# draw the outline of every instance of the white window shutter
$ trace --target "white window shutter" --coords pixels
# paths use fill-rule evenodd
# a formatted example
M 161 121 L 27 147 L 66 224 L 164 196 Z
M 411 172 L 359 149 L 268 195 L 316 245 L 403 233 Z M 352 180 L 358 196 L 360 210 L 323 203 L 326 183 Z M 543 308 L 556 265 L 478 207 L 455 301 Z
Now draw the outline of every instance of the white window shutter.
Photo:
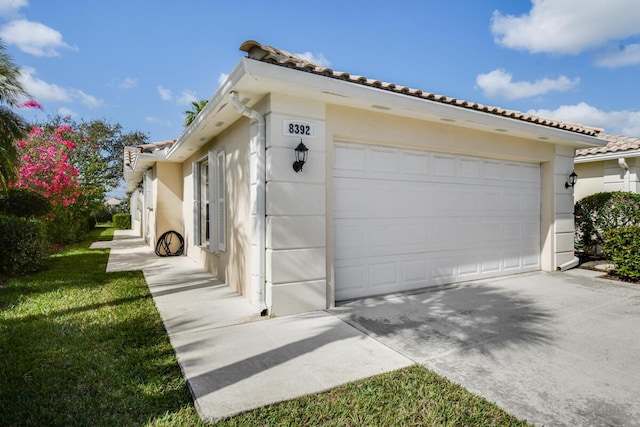
M 218 229 L 216 225 L 217 223 L 217 187 L 216 183 L 217 175 L 217 153 L 214 149 L 208 152 L 209 192 L 209 244 L 208 249 L 212 252 L 218 252 Z
M 200 185 L 200 163 L 195 161 L 192 165 L 192 172 L 193 194 L 193 217 L 194 221 L 193 226 L 194 242 L 197 246 L 202 244 L 201 237 L 201 233 L 200 208 L 201 204 Z
M 218 250 L 222 251 L 226 251 L 226 173 L 226 159 L 225 152 L 223 151 L 217 154 L 217 177 L 216 181 L 217 187 L 217 213 L 216 224 L 217 228 Z
M 152 171 L 148 170 L 144 172 L 143 179 L 144 202 L 145 208 L 152 208 L 152 181 L 150 177 L 151 172 Z

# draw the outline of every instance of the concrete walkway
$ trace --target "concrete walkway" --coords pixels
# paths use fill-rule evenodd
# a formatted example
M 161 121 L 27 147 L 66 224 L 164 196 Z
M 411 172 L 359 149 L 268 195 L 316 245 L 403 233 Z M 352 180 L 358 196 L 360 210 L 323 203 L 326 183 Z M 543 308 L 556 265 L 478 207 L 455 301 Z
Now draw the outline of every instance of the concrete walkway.
M 326 390 L 342 384 L 408 366 L 413 362 L 329 313 L 321 312 L 273 318 L 260 318 L 254 306 L 186 257 L 158 258 L 150 248 L 130 231 L 117 231 L 112 242 L 95 242 L 93 248 L 111 248 L 107 271 L 142 270 L 156 305 L 162 318 L 200 415 L 206 421 L 212 421 L 272 403 Z

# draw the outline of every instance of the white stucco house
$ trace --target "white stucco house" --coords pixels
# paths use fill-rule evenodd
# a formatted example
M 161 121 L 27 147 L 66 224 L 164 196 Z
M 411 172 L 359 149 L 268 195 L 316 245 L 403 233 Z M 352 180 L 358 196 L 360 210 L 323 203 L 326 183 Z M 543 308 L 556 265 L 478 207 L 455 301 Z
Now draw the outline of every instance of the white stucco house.
M 605 145 L 596 129 L 469 102 L 325 68 L 287 52 L 249 40 L 239 48 L 246 54 L 179 139 L 126 149 L 125 171 L 135 224 L 151 246 L 164 231 L 175 230 L 185 237 L 185 254 L 249 299 L 260 311 L 280 315 L 323 309 L 343 300 L 538 270 L 552 271 L 573 259 L 573 191 L 564 185 L 574 168 L 574 150 Z M 306 159 L 296 159 L 301 142 L 307 148 Z
M 607 141 L 606 145 L 599 147 L 585 148 L 577 150 L 575 160 L 575 170 L 579 178 L 575 186 L 575 197 L 576 201 L 586 196 L 600 192 L 620 191 L 640 193 L 640 138 L 609 134 L 603 134 L 599 136 Z

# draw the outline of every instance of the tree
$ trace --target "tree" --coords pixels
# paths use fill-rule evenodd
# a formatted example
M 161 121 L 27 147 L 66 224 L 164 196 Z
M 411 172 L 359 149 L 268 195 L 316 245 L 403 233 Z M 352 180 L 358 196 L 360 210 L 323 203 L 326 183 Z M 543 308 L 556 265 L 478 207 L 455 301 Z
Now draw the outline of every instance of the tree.
M 200 112 L 206 105 L 208 101 L 204 99 L 199 100 L 201 101 L 192 101 L 190 109 L 184 111 L 185 116 L 184 126 L 187 127 L 192 123 Z
M 120 124 L 113 124 L 101 119 L 76 121 L 69 117 L 54 116 L 40 126 L 50 132 L 61 126 L 68 126 L 74 130 L 73 134 L 69 135 L 69 139 L 73 142 L 76 148 L 69 153 L 71 162 L 78 170 L 82 188 L 86 198 L 86 204 L 92 209 L 101 209 L 106 193 L 116 188 L 122 183 L 123 160 L 124 147 L 145 144 L 149 136 L 139 131 L 125 132 Z
M 49 132 L 39 127 L 34 127 L 26 138 L 16 142 L 19 157 L 18 174 L 16 182 L 10 182 L 10 186 L 38 192 L 50 202 L 52 207 L 51 214 L 47 217 L 46 228 L 49 239 L 54 243 L 68 243 L 79 240 L 88 230 L 89 223 L 86 219 L 86 198 L 82 189 L 78 170 L 72 163 L 70 154 L 77 148 L 69 138 L 75 132 L 70 127 L 62 125 Z
M 6 51 L 4 44 L 0 40 L 0 104 L 4 104 L 0 109 L 0 191 L 6 192 L 10 180 L 15 177 L 16 172 L 17 152 L 14 145 L 14 141 L 23 137 L 26 131 L 26 123 L 16 114 L 6 106 L 12 107 L 16 106 L 21 97 L 26 97 L 27 95 L 20 82 L 20 71 Z
M 70 154 L 77 146 L 67 137 L 74 132 L 69 126 L 60 126 L 51 133 L 45 133 L 42 128 L 37 127 L 33 128 L 26 139 L 17 141 L 16 145 L 20 158 L 17 181 L 11 184 L 15 187 L 33 190 L 43 195 L 55 206 L 62 206 L 67 207 L 76 203 L 82 194 L 78 170 L 71 162 Z
M 111 124 L 103 120 L 82 121 L 77 122 L 69 117 L 53 116 L 45 123 L 35 126 L 27 138 L 18 141 L 17 146 L 20 155 L 19 176 L 12 186 L 32 189 L 39 192 L 49 199 L 53 206 L 53 212 L 47 225 L 48 232 L 51 240 L 56 243 L 66 243 L 76 241 L 82 238 L 93 218 L 92 212 L 102 211 L 106 193 L 118 186 L 122 179 L 124 146 L 145 144 L 147 136 L 139 132 L 124 133 L 120 124 Z
M 8 108 L 0 105 L 0 192 L 6 192 L 10 180 L 16 176 L 17 152 L 14 142 L 24 136 L 27 126 L 23 119 Z M 0 82 L 3 80 L 0 75 Z

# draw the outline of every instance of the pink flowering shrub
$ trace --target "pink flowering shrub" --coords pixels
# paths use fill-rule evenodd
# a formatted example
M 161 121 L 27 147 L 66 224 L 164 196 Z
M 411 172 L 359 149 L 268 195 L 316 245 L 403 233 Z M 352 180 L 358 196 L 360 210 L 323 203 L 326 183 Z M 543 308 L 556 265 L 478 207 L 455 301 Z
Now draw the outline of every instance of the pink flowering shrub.
M 42 105 L 37 102 L 33 100 L 28 100 L 18 105 L 18 108 L 34 108 L 38 109 L 43 110 L 43 109 Z
M 26 139 L 16 142 L 16 148 L 19 154 L 18 173 L 17 180 L 9 186 L 32 190 L 46 197 L 52 205 L 52 211 L 46 218 L 47 236 L 52 243 L 70 243 L 79 240 L 86 231 L 86 190 L 83 191 L 80 172 L 73 162 L 77 157 L 75 142 L 71 141 L 74 131 L 71 127 L 65 125 L 49 130 L 37 127 L 33 128 Z
M 66 137 L 74 132 L 69 126 L 59 126 L 51 134 L 47 134 L 40 128 L 33 128 L 27 139 L 16 142 L 19 155 L 18 178 L 16 182 L 12 183 L 13 187 L 26 188 L 39 192 L 49 199 L 54 206 L 69 206 L 75 204 L 81 195 L 80 180 L 78 170 L 70 161 L 70 151 L 75 149 L 75 144 Z

